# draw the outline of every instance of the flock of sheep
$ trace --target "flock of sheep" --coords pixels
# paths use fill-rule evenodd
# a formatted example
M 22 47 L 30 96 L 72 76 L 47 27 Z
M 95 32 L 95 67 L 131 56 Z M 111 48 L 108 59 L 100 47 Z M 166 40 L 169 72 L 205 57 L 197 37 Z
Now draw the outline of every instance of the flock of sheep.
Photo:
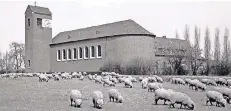
M 172 89 L 167 89 L 162 86 L 162 83 L 167 82 L 178 85 L 187 85 L 190 90 L 201 91 L 207 91 L 205 94 L 207 98 L 205 102 L 207 106 L 209 102 L 211 106 L 215 102 L 216 106 L 221 107 L 225 107 L 227 103 L 230 103 L 231 95 L 231 79 L 218 78 L 210 79 L 195 79 L 175 77 L 167 79 L 165 82 L 161 76 L 154 75 L 147 77 L 140 76 L 136 77 L 125 75 L 121 75 L 117 73 L 111 72 L 103 72 L 100 74 L 88 74 L 85 72 L 76 72 L 70 73 L 64 72 L 66 73 L 54 73 L 50 74 L 42 73 L 20 73 L 2 74 L 1 77 L 4 78 L 11 78 L 15 79 L 19 77 L 38 77 L 39 82 L 47 82 L 52 79 L 55 81 L 58 81 L 62 79 L 68 79 L 77 78 L 82 81 L 88 79 L 96 84 L 101 84 L 105 87 L 113 87 L 108 90 L 109 100 L 118 103 L 122 103 L 124 100 L 122 95 L 119 90 L 115 88 L 116 84 L 124 84 L 124 88 L 133 88 L 133 83 L 141 83 L 142 89 L 146 89 L 150 92 L 154 93 L 154 97 L 153 99 L 155 104 L 157 105 L 159 100 L 163 100 L 166 106 L 166 102 L 169 102 L 169 107 L 175 107 L 175 104 L 180 104 L 180 108 L 184 107 L 185 108 L 192 110 L 195 108 L 195 103 L 190 96 L 182 92 L 176 91 Z M 92 103 L 95 108 L 102 108 L 104 104 L 104 94 L 100 91 L 92 91 Z M 73 89 L 70 93 L 70 98 L 71 106 L 73 106 L 73 102 L 75 107 L 81 107 L 82 101 L 82 93 L 77 89 Z M 207 90 L 208 85 L 214 86 L 213 90 Z

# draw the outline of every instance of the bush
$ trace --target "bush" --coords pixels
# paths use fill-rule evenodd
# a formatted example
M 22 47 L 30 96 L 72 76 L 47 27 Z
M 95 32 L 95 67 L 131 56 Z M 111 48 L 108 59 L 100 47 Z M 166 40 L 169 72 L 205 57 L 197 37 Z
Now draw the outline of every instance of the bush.
M 125 65 L 123 65 L 120 63 L 113 61 L 109 61 L 104 64 L 103 67 L 100 68 L 100 71 L 110 72 L 114 72 L 127 75 L 147 75 L 154 74 L 154 69 L 153 69 L 154 67 L 152 63 L 148 61 L 145 62 L 140 59 L 134 59 L 132 60 Z

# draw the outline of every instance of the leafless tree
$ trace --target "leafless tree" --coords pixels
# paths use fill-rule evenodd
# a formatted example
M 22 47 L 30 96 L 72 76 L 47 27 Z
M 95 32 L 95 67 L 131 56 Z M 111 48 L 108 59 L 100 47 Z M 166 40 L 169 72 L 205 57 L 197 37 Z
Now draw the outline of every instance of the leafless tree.
M 21 44 L 16 42 L 12 42 L 10 45 L 10 57 L 13 61 L 14 69 L 17 70 L 23 66 L 21 65 L 25 62 L 24 61 L 23 58 L 24 60 L 23 54 L 24 56 L 23 52 L 24 54 L 24 44 Z
M 219 35 L 220 31 L 219 28 L 216 28 L 215 31 L 215 41 L 214 45 L 215 43 L 214 52 L 214 58 L 216 62 L 219 62 L 220 60 L 220 46 Z
M 2 52 L 0 52 L 0 68 L 2 73 L 5 68 L 5 65 L 4 56 Z
M 177 30 L 176 33 L 176 39 L 179 39 L 179 35 Z
M 225 28 L 224 39 L 224 44 L 223 42 L 224 46 L 223 59 L 227 64 L 229 62 L 229 58 L 228 47 L 228 42 L 229 32 L 228 28 Z
M 205 74 L 208 75 L 210 71 L 210 63 L 209 65 L 210 55 L 211 48 L 210 33 L 209 28 L 207 27 L 205 32 L 204 45 L 204 53 L 206 61 L 206 63 Z
M 187 24 L 185 27 L 184 35 L 185 41 L 186 39 L 189 43 L 189 38 L 190 34 L 189 33 L 189 28 Z
M 195 27 L 195 31 L 194 29 L 195 37 L 194 35 L 195 39 L 195 42 L 194 47 L 193 45 L 191 52 L 192 50 L 192 53 L 189 57 L 190 66 L 192 71 L 193 75 L 197 75 L 197 73 L 198 69 L 202 66 L 203 62 L 203 58 L 201 56 L 201 50 L 199 45 L 200 41 L 200 30 L 196 25 Z
M 171 67 L 170 68 L 171 73 L 170 71 L 170 73 L 174 75 L 176 75 L 181 67 L 183 60 L 185 56 L 181 55 L 177 55 L 169 57 L 168 57 L 167 61 Z

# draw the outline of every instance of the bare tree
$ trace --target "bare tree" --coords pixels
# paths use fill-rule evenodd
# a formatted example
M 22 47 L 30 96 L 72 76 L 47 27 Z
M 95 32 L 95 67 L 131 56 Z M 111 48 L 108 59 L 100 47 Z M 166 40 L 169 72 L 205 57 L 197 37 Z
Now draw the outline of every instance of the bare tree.
M 189 28 L 187 24 L 185 27 L 184 35 L 185 41 L 186 39 L 189 43 L 189 35 L 190 37 L 189 32 Z
M 176 33 L 176 39 L 179 39 L 179 35 L 177 30 Z
M 14 69 L 17 70 L 22 67 L 22 65 L 24 61 L 23 58 L 24 60 L 23 54 L 24 56 L 23 52 L 24 54 L 24 44 L 21 44 L 16 42 L 12 42 L 10 45 L 10 57 L 13 61 Z
M 223 59 L 227 64 L 229 61 L 228 53 L 229 55 L 228 50 L 228 42 L 229 32 L 228 28 L 225 28 L 224 39 L 224 44 L 223 42 L 224 46 Z
M 205 42 L 204 45 L 204 53 L 206 61 L 206 65 L 205 74 L 208 75 L 210 71 L 210 63 L 209 65 L 210 55 L 211 48 L 210 33 L 209 28 L 207 27 L 205 32 L 205 36 L 204 41 Z
M 170 73 L 174 75 L 178 74 L 179 71 L 181 67 L 184 57 L 185 56 L 180 55 L 176 55 L 174 56 L 168 57 L 167 61 L 171 67 L 170 68 L 171 73 L 170 71 Z
M 214 42 L 215 45 L 214 50 L 215 48 L 214 53 L 214 58 L 216 62 L 219 62 L 220 58 L 220 46 L 219 35 L 220 31 L 219 28 L 216 28 L 215 31 L 215 44 Z
M 5 63 L 3 53 L 0 52 L 0 65 L 1 71 L 2 73 L 5 68 Z
M 192 48 L 192 53 L 190 57 L 189 58 L 190 65 L 193 75 L 197 75 L 197 73 L 198 69 L 202 66 L 203 62 L 203 58 L 201 56 L 201 50 L 199 45 L 200 41 L 200 30 L 196 25 L 195 27 L 195 31 L 194 29 L 195 37 L 194 35 L 195 39 L 195 43 L 193 47 Z

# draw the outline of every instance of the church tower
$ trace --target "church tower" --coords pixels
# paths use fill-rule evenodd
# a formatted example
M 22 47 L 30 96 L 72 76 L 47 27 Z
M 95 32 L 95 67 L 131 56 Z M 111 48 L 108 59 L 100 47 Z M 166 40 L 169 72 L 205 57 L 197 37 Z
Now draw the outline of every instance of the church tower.
M 47 72 L 51 71 L 50 60 L 50 45 L 49 45 L 52 41 L 52 30 L 51 25 L 52 15 L 49 9 L 44 7 L 34 6 L 28 5 L 28 6 L 25 13 L 25 64 L 26 72 Z

